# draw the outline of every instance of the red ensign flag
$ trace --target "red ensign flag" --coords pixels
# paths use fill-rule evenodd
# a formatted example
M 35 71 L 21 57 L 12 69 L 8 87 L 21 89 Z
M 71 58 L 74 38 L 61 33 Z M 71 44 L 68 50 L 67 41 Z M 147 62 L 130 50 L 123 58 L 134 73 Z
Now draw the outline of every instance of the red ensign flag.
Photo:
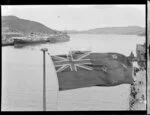
M 80 88 L 94 86 L 113 86 L 125 83 L 127 84 L 131 84 L 133 83 L 132 72 L 132 64 L 128 59 L 127 57 L 121 54 L 115 53 L 92 53 L 89 51 L 73 51 L 66 55 L 59 55 L 51 56 L 56 69 L 57 74 L 58 78 L 59 86 L 59 90 L 66 90 Z

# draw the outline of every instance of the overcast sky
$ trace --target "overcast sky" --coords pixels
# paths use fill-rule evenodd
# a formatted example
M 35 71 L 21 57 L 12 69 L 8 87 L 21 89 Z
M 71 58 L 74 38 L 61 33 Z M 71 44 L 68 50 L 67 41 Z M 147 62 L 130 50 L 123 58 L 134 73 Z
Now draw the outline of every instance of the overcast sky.
M 12 15 L 16 16 L 20 18 L 26 19 L 39 22 L 53 29 L 62 30 L 85 30 L 95 28 L 106 27 L 127 26 L 140 26 L 145 27 L 145 5 L 37 5 L 39 6 L 33 5 L 21 5 L 17 6 L 13 5 L 9 6 L 3 5 L 2 8 L 2 16 L 7 15 Z

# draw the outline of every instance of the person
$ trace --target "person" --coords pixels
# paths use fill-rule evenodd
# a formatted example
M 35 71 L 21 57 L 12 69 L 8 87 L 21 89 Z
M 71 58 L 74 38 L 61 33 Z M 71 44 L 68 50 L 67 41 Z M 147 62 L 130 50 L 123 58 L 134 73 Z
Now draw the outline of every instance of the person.
M 134 76 L 136 76 L 136 68 L 134 66 Z
M 144 102 L 144 95 L 143 93 L 141 97 Z
M 139 81 L 139 84 L 142 85 L 143 85 L 143 81 Z
M 131 91 L 131 95 L 135 100 L 137 93 L 137 92 L 134 86 L 132 86 Z
M 140 71 L 139 68 L 135 67 L 134 68 L 134 75 L 135 77 L 137 72 L 138 73 Z

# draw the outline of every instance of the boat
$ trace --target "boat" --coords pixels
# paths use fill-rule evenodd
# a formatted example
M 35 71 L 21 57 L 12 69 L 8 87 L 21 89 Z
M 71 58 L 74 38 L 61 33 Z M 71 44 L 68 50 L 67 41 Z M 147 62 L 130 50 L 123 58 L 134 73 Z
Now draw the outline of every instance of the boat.
M 41 39 L 42 38 L 34 39 L 30 38 L 32 39 L 30 39 L 26 37 L 15 37 L 13 38 L 14 42 L 14 47 L 17 48 L 23 47 L 27 45 L 34 45 L 48 43 L 55 43 L 62 42 L 66 42 L 70 40 L 69 38 L 71 37 L 65 34 L 59 34 L 61 35 L 57 35 L 45 38 Z
M 17 48 L 23 47 L 27 45 L 34 45 L 46 43 L 49 41 L 45 40 L 31 40 L 23 39 L 19 39 L 15 38 L 14 41 L 14 47 Z

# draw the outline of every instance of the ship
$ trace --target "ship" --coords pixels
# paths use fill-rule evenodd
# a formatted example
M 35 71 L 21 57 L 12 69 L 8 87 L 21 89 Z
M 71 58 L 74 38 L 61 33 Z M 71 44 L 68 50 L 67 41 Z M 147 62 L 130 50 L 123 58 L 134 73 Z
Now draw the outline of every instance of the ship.
M 60 35 L 51 36 L 46 38 L 41 39 L 43 38 L 33 40 L 32 38 L 30 39 L 29 39 L 25 37 L 18 37 L 20 38 L 16 37 L 12 40 L 14 40 L 14 46 L 15 48 L 19 48 L 29 45 L 35 45 L 49 43 L 53 43 L 66 42 L 70 40 L 69 38 L 71 37 L 65 34 L 61 35 L 63 34 Z
M 34 40 L 22 39 L 18 38 L 20 39 L 17 38 L 14 38 L 14 46 L 15 48 L 19 48 L 23 47 L 27 45 L 34 45 L 46 43 L 49 41 L 47 40 Z

